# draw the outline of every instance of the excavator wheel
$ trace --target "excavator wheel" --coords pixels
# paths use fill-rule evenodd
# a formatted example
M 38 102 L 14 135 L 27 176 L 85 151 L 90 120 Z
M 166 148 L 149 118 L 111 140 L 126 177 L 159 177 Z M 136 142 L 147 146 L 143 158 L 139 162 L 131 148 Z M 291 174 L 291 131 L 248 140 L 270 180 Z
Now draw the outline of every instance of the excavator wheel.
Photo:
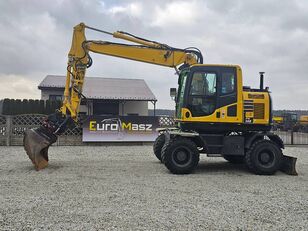
M 199 152 L 195 143 L 188 139 L 183 137 L 177 137 L 175 138 L 171 138 L 168 143 L 167 141 L 164 145 L 162 149 L 162 160 L 165 165 L 169 170 L 171 172 L 175 174 L 188 174 L 192 172 L 197 167 L 199 160 Z
M 23 144 L 25 151 L 35 167 L 36 170 L 38 171 L 48 166 L 48 149 L 50 145 L 56 142 L 57 138 L 57 136 L 53 134 L 48 133 L 48 131 L 42 127 L 39 128 L 26 130 L 24 134 Z
M 161 154 L 162 150 L 163 145 L 164 147 L 165 141 L 165 134 L 163 133 L 161 133 L 156 139 L 153 146 L 153 150 L 155 155 L 160 162 L 162 162 Z
M 283 159 L 283 155 L 281 149 L 273 142 L 269 140 L 259 140 L 255 142 L 254 142 L 250 149 L 246 152 L 245 159 L 247 167 L 254 173 L 260 175 L 272 175 L 274 174 L 280 169 L 281 163 Z

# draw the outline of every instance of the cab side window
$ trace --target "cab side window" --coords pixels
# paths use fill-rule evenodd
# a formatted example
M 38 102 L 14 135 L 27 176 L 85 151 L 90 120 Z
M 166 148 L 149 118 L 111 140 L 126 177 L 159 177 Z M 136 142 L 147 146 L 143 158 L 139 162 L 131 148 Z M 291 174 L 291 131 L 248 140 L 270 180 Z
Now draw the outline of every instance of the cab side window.
M 234 73 L 224 72 L 221 76 L 221 94 L 223 95 L 233 93 L 235 89 L 235 78 Z

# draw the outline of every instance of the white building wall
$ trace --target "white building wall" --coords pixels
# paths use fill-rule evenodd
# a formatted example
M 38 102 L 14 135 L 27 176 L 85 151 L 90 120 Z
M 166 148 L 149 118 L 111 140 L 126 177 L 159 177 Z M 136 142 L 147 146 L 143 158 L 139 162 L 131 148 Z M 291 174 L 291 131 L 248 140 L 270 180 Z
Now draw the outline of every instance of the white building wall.
M 123 106 L 121 102 L 119 105 L 119 109 L 120 115 L 137 114 L 140 116 L 148 116 L 148 102 L 146 101 L 125 101 L 124 105 Z
M 86 113 L 88 116 L 88 109 L 87 105 L 80 105 L 79 112 L 84 113 Z M 90 113 L 91 113 L 91 112 L 90 111 Z
M 85 105 L 80 105 L 79 111 L 83 113 L 86 113 L 86 115 L 92 115 L 93 113 L 93 102 L 92 100 L 88 100 Z
M 44 100 L 49 100 L 49 95 L 59 95 L 63 96 L 63 94 L 64 90 L 60 89 L 62 90 L 51 90 L 47 89 L 49 90 L 41 90 L 41 99 Z

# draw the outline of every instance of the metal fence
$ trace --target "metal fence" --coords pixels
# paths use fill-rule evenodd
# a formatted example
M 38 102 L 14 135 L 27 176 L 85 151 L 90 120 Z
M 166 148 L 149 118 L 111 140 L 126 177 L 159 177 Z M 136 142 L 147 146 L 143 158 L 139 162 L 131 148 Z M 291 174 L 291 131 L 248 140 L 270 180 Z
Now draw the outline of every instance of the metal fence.
M 47 115 L 35 114 L 30 114 L 28 115 L 24 115 L 8 116 L 0 115 L 0 146 L 9 146 L 22 145 L 23 141 L 23 134 L 26 129 L 39 127 L 41 124 L 43 119 Z M 65 133 L 58 137 L 57 142 L 53 145 L 86 145 L 82 141 L 82 128 L 78 127 L 68 128 Z M 291 132 L 281 131 L 273 131 L 281 137 L 285 144 L 290 145 L 299 145 L 308 144 L 308 133 Z M 159 127 L 163 127 L 174 126 L 174 119 L 170 117 L 164 116 L 159 116 Z
M 43 120 L 46 115 L 38 114 L 25 114 L 27 115 L 22 115 L 8 116 L 0 115 L 0 146 L 15 146 L 23 144 L 23 135 L 25 130 L 32 128 L 36 128 L 41 125 Z M 53 145 L 82 145 L 86 144 L 82 142 L 82 128 L 78 127 L 68 128 L 65 133 L 58 137 L 57 142 Z M 162 127 L 173 126 L 174 122 L 173 118 L 167 117 L 159 117 L 159 126 Z
M 8 132 L 6 131 L 8 131 L 7 126 L 7 117 L 5 116 L 0 115 L 0 145 L 7 145 Z
M 281 137 L 281 138 L 284 142 L 284 144 L 289 145 L 307 145 L 308 143 L 308 133 L 295 132 L 289 131 L 272 131 L 275 133 Z
M 0 145 L 12 146 L 19 145 L 23 145 L 23 135 L 25 130 L 32 128 L 36 128 L 40 126 L 43 120 L 46 115 L 36 114 L 31 114 L 27 115 L 6 116 L 0 115 Z M 64 134 L 60 136 L 56 143 L 53 145 L 82 145 L 82 129 L 78 127 L 73 128 L 69 128 Z

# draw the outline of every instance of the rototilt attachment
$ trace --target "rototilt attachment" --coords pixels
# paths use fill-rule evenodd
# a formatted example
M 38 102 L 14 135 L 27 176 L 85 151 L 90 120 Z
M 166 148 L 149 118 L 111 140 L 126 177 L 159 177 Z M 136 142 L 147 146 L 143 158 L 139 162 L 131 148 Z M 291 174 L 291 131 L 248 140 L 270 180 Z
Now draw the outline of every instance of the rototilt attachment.
M 44 120 L 42 125 L 39 128 L 26 130 L 24 134 L 23 143 L 24 148 L 28 156 L 34 165 L 36 170 L 38 171 L 48 166 L 48 147 L 57 141 L 57 136 L 65 131 L 66 126 L 70 118 L 71 117 L 64 117 L 59 113 L 55 113 L 57 114 L 52 114 L 48 116 L 48 118 Z

